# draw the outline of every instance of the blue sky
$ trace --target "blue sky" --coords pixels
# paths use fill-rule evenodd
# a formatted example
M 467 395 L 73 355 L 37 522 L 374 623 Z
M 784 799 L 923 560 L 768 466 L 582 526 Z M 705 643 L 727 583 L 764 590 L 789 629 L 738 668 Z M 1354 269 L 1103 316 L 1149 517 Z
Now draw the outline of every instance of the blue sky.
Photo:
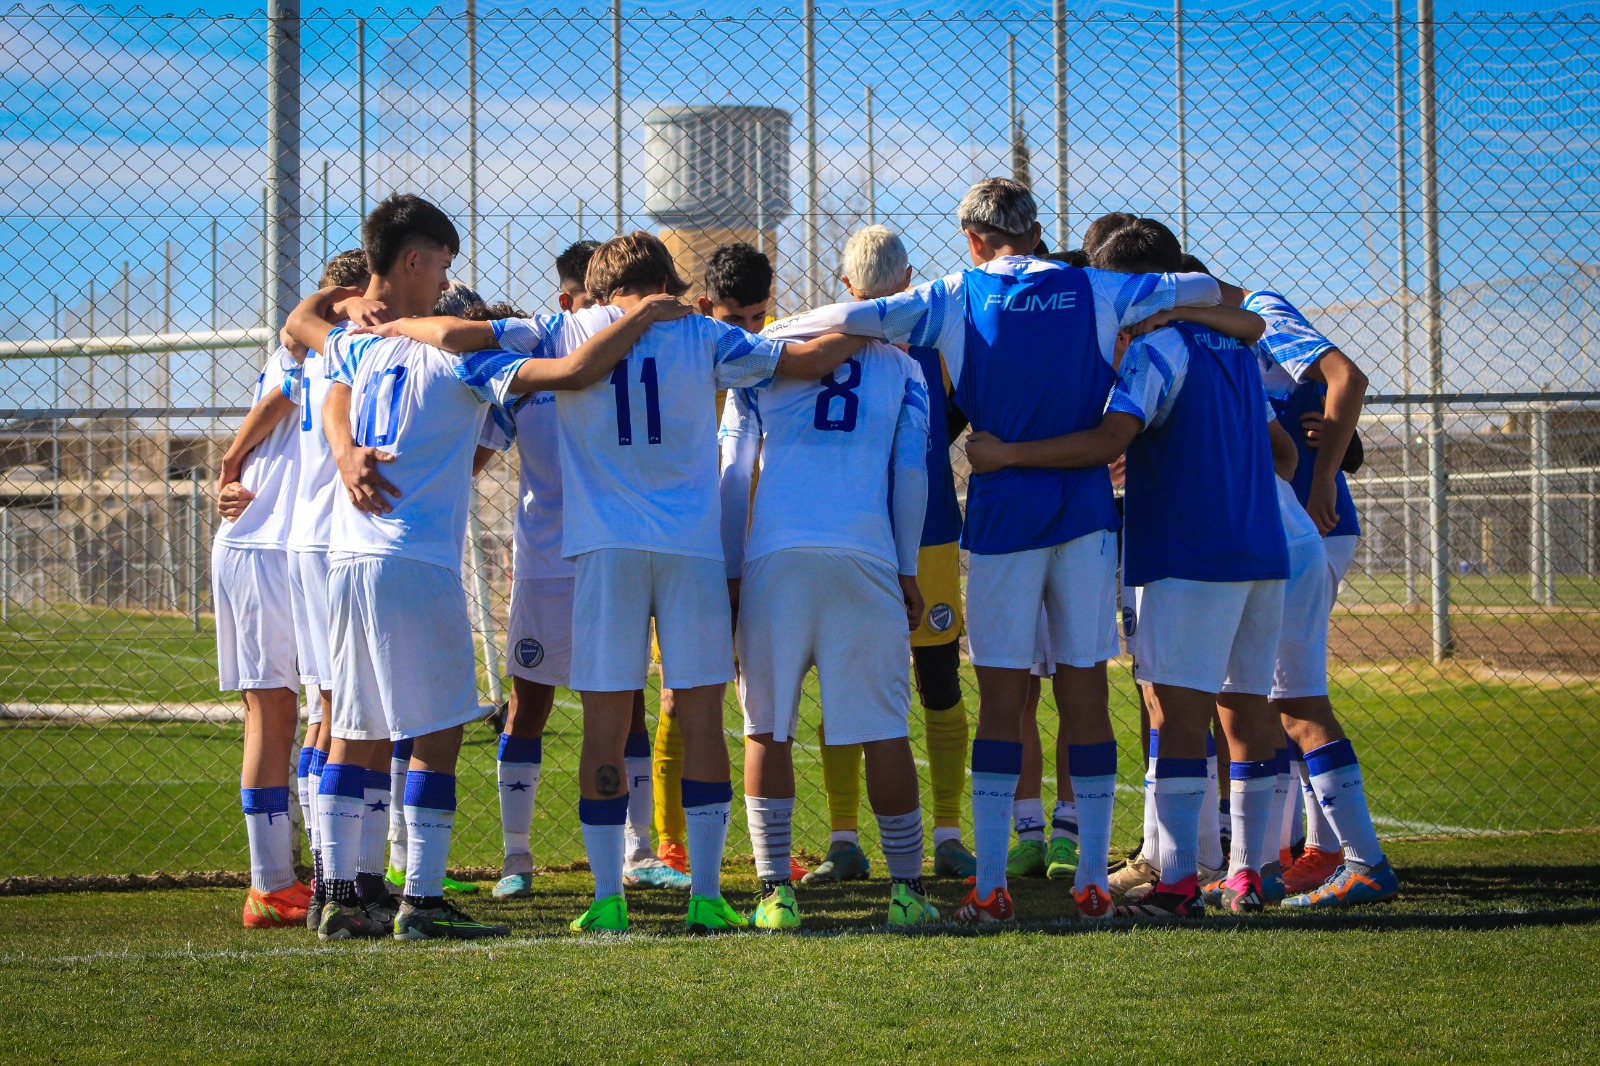
M 53 296 L 70 333 L 84 332 L 92 282 L 99 328 L 121 324 L 120 272 L 129 263 L 132 329 L 160 318 L 164 247 L 172 249 L 174 326 L 195 329 L 212 321 L 211 286 L 220 290 L 220 322 L 252 324 L 259 316 L 259 198 L 265 159 L 261 21 L 254 4 L 209 3 L 204 18 L 151 18 L 189 5 L 142 5 L 130 18 L 89 20 L 79 10 L 20 4 L 0 20 L 0 78 L 5 90 L 0 199 L 0 333 L 12 338 L 49 334 Z M 1387 4 L 1329 4 L 1307 17 L 1285 4 L 1186 4 L 1191 247 L 1222 274 L 1283 289 L 1301 303 L 1344 308 L 1327 314 L 1346 345 L 1365 352 L 1384 390 L 1401 384 L 1394 307 L 1372 306 L 1396 290 L 1391 45 Z M 1600 322 L 1591 281 L 1562 264 L 1600 258 L 1600 30 L 1589 6 L 1478 5 L 1439 5 L 1440 173 L 1446 286 L 1530 278 L 1489 287 L 1447 319 L 1453 383 L 1486 387 L 1600 387 Z M 879 216 L 906 232 L 921 276 L 961 267 L 952 210 L 967 182 L 1009 168 L 1003 40 L 1017 35 L 1019 97 L 1047 234 L 1056 230 L 1049 4 L 945 4 L 819 8 L 820 172 L 834 239 L 864 210 L 862 89 L 876 90 Z M 537 306 L 550 293 L 549 259 L 577 233 L 580 201 L 589 236 L 606 236 L 611 211 L 608 9 L 529 15 L 518 5 L 480 4 L 480 287 Z M 369 14 L 368 195 L 415 187 L 465 220 L 464 89 L 459 20 L 376 14 L 378 5 L 349 4 L 350 15 L 306 14 L 304 109 L 305 270 L 313 275 L 321 245 L 321 165 L 329 165 L 329 242 L 334 251 L 353 242 L 358 213 L 354 18 Z M 1172 33 L 1165 6 L 1071 4 L 1068 184 L 1072 235 L 1103 210 L 1124 209 L 1178 220 Z M 679 17 L 677 4 L 627 4 L 625 224 L 644 226 L 641 116 L 656 104 L 764 104 L 792 111 L 799 162 L 802 101 L 798 8 L 709 4 L 709 17 Z M 1421 206 L 1412 30 L 1406 32 L 1411 207 Z M 6 394 L 87 395 L 12 365 L 0 370 Z M 798 261 L 800 227 L 794 218 L 781 228 L 779 254 L 789 275 Z M 209 395 L 210 366 L 183 365 L 177 387 Z M 1421 219 L 1413 218 L 1411 287 L 1421 285 Z M 229 364 L 217 373 L 222 396 L 243 371 Z M 219 234 L 215 277 L 210 266 L 212 223 Z

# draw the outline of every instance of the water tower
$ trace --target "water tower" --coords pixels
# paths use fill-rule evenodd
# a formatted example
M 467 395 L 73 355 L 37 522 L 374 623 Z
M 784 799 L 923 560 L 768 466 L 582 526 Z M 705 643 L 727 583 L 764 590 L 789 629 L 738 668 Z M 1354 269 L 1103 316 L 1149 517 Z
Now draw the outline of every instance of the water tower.
M 751 243 L 765 251 L 777 267 L 777 224 L 790 213 L 790 114 L 778 108 L 730 106 L 656 108 L 645 116 L 646 212 L 662 227 L 660 236 L 670 249 L 684 278 L 692 283 L 691 296 L 702 295 L 701 281 L 705 260 L 719 246 L 737 242 Z

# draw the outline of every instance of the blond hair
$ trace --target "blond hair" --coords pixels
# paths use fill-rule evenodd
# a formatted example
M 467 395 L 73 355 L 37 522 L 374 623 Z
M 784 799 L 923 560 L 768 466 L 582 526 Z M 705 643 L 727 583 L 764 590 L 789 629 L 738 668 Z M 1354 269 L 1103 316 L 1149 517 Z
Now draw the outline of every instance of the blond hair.
M 899 235 L 884 225 L 876 224 L 862 228 L 851 235 L 844 249 L 841 272 L 861 297 L 870 299 L 891 295 L 904 289 L 910 264 L 908 254 Z

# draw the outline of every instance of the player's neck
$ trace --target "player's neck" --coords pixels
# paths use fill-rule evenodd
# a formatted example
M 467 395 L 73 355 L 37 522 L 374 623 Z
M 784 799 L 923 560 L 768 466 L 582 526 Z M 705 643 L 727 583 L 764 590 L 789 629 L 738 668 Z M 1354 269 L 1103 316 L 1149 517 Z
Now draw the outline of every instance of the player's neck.
M 421 297 L 416 294 L 407 292 L 404 286 L 398 285 L 386 277 L 372 275 L 366 295 L 368 299 L 383 303 L 398 316 L 404 318 L 425 316 L 431 314 L 434 304 L 433 297 Z
M 625 313 L 631 312 L 646 298 L 653 295 L 660 295 L 665 291 L 664 286 L 649 290 L 637 289 L 619 290 L 613 293 L 607 302 Z

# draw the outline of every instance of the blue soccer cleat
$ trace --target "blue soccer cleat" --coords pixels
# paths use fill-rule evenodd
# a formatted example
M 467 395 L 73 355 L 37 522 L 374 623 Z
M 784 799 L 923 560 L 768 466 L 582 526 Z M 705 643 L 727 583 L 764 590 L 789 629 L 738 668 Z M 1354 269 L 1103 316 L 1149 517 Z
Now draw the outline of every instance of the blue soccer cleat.
M 1282 905 L 1286 907 L 1314 909 L 1381 903 L 1395 900 L 1399 895 L 1398 880 L 1387 859 L 1374 866 L 1366 866 L 1347 859 L 1323 885 L 1307 893 L 1286 898 Z

